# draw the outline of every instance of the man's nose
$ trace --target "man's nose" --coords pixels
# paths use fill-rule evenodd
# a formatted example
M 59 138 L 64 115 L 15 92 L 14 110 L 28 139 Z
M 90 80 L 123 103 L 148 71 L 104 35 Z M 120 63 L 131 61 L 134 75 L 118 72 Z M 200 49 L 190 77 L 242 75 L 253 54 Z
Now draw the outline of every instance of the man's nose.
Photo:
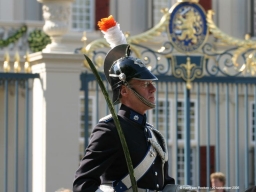
M 156 91 L 156 87 L 155 86 L 157 85 L 150 84 L 150 90 L 151 92 L 155 92 Z

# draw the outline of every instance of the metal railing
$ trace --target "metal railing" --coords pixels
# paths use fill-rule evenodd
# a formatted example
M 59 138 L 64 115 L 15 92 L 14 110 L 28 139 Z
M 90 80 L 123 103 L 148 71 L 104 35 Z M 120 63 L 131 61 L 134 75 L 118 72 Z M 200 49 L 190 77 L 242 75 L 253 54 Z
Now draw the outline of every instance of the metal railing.
M 32 139 L 31 116 L 32 115 L 31 108 L 31 81 L 35 78 L 39 78 L 39 74 L 15 73 L 0 73 L 0 106 L 2 106 L 0 110 L 0 116 L 1 120 L 0 127 L 1 137 L 0 141 L 4 155 L 0 156 L 0 163 L 1 170 L 5 170 L 1 174 L 0 191 L 7 192 L 12 191 L 16 192 L 21 191 L 29 191 L 29 183 L 31 176 L 31 143 Z

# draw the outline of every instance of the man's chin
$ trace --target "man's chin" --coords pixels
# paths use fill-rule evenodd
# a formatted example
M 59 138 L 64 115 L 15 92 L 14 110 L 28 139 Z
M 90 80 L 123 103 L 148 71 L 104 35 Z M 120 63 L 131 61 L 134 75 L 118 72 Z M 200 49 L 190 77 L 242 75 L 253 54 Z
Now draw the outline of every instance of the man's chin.
M 154 104 L 155 104 L 155 98 L 153 96 L 152 98 L 149 98 L 148 102 L 149 101 Z

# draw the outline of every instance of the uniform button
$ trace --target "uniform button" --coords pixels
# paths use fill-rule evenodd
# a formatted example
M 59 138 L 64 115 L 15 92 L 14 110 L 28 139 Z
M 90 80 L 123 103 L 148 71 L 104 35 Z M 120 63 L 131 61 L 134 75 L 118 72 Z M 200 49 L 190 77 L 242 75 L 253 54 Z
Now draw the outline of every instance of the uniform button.
M 155 162 L 152 163 L 155 164 Z
M 147 132 L 147 128 L 145 128 L 146 133 Z
M 157 176 L 157 172 L 155 172 L 155 176 Z
M 138 121 L 139 120 L 139 116 L 138 115 L 134 115 L 134 120 Z
M 159 185 L 157 183 L 156 187 L 159 188 Z

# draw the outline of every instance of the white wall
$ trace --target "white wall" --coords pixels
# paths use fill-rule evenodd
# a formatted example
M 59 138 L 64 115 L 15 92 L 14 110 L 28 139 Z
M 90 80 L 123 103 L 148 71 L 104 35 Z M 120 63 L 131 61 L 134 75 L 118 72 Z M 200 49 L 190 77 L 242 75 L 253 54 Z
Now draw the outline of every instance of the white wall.
M 247 12 L 246 1 L 236 0 L 227 0 L 223 1 L 219 0 L 212 0 L 212 9 L 213 9 L 215 13 L 214 17 L 216 25 L 224 32 L 229 35 L 238 38 L 244 39 L 244 35 L 248 32 L 247 29 L 248 22 L 246 21 L 247 17 Z

